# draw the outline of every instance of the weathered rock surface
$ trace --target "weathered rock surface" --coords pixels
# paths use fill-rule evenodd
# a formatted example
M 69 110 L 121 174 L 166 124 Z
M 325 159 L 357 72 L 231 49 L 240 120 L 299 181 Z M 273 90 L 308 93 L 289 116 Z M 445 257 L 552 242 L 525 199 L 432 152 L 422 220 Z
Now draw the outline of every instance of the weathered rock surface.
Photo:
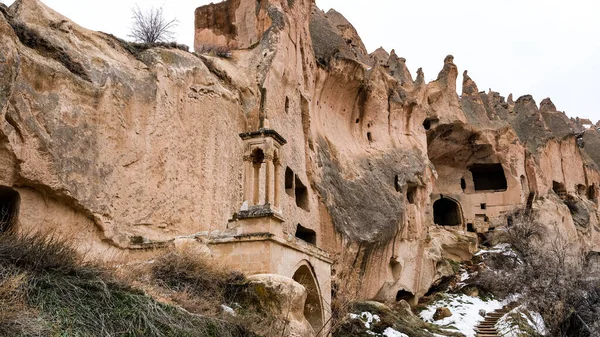
M 257 130 L 260 120 L 288 141 L 281 153 L 279 182 L 287 188 L 281 196 L 282 231 L 293 238 L 300 226 L 315 233 L 315 245 L 337 256 L 350 255 L 363 276 L 362 298 L 389 300 L 421 297 L 437 279 L 452 272 L 448 260 L 469 259 L 476 247 L 477 234 L 505 225 L 511 212 L 520 208 L 534 208 L 544 214 L 544 221 L 592 250 L 600 250 L 598 219 L 598 189 L 600 185 L 600 135 L 596 129 L 581 130 L 584 123 L 570 120 L 547 99 L 538 106 L 530 95 L 507 100 L 494 91 L 480 92 L 474 80 L 465 74 L 460 98 L 455 91 L 458 69 L 452 56 L 446 56 L 437 80 L 427 84 L 420 69 L 414 81 L 403 57 L 381 50 L 369 55 L 354 28 L 335 10 L 324 14 L 311 1 L 231 0 L 197 9 L 195 49 L 207 44 L 232 48 L 232 58 L 224 59 L 158 47 L 132 53 L 126 44 L 109 35 L 80 27 L 36 0 L 18 0 L 7 10 L 0 13 L 0 184 L 20 192 L 19 226 L 24 230 L 50 229 L 70 237 L 88 254 L 109 259 L 124 251 L 134 257 L 138 249 L 152 247 L 200 232 L 228 231 L 243 203 L 243 143 L 237 134 Z M 306 188 L 303 199 L 284 181 L 288 168 L 295 184 Z

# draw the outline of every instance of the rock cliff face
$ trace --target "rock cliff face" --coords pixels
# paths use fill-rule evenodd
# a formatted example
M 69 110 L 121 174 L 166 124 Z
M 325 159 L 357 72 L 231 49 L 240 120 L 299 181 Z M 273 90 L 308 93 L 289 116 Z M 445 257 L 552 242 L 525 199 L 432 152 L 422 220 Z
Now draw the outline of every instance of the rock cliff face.
M 362 269 L 364 298 L 413 300 L 451 270 L 448 260 L 470 259 L 479 237 L 508 224 L 512 211 L 525 208 L 539 210 L 549 226 L 592 250 L 600 251 L 600 230 L 598 222 L 598 189 L 600 182 L 600 133 L 564 116 L 547 98 L 538 106 L 530 95 L 508 100 L 494 92 L 483 93 L 465 72 L 461 96 L 456 91 L 458 68 L 451 55 L 445 58 L 437 80 L 426 84 L 421 69 L 414 80 L 403 58 L 380 49 L 369 56 L 355 29 L 337 11 L 321 12 L 310 0 L 230 0 L 197 9 L 195 49 L 208 45 L 231 47 L 233 57 L 226 59 L 163 48 L 134 51 L 113 36 L 84 29 L 35 0 L 17 0 L 0 18 L 0 185 L 18 192 L 16 201 L 0 193 L 2 205 L 19 203 L 18 226 L 24 230 L 50 229 L 72 238 L 84 252 L 110 260 L 114 254 L 140 255 L 139 249 L 160 245 L 182 235 L 228 230 L 243 203 L 243 142 L 237 134 L 256 130 L 261 122 L 286 138 L 278 180 L 286 188 L 280 197 L 284 233 L 294 236 L 300 227 L 316 233 L 315 244 L 333 256 L 354 255 L 355 267 Z

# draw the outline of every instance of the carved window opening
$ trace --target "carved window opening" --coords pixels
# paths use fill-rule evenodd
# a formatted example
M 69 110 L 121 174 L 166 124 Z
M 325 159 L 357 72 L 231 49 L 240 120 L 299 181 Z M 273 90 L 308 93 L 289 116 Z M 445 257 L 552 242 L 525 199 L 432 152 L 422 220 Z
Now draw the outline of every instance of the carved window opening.
M 372 142 L 373 140 L 371 132 L 367 132 L 367 138 L 369 142 Z
M 20 204 L 20 197 L 19 193 L 11 188 L 3 186 L 0 186 L 0 232 L 5 232 L 13 228 L 16 224 L 18 219 Z
M 289 113 L 290 104 L 289 97 L 286 96 L 285 103 L 285 113 Z
M 467 223 L 467 231 L 469 232 L 476 233 L 476 230 L 473 224 L 474 223 Z
M 486 210 L 487 209 L 487 205 L 486 203 L 482 203 L 481 202 L 480 207 L 482 210 Z
M 357 118 L 355 122 L 356 124 L 360 123 L 360 119 Z
M 431 129 L 431 120 L 428 118 L 424 120 L 423 125 L 424 129 L 427 131 Z
M 406 197 L 409 204 L 415 204 L 416 202 L 417 189 L 417 185 L 409 183 L 407 188 Z
M 295 193 L 296 205 L 306 211 L 309 211 L 309 205 L 308 190 L 304 184 L 302 182 L 296 174 L 295 179 Z
M 552 188 L 555 193 L 562 199 L 566 198 L 567 194 L 567 192 L 564 184 L 559 182 L 553 181 L 553 186 Z
M 462 177 L 460 182 L 461 186 L 461 189 L 464 191 L 466 188 L 466 180 L 463 178 Z
M 315 231 L 308 228 L 303 227 L 302 225 L 298 224 L 296 230 L 295 237 L 300 239 L 306 242 L 316 246 L 317 244 L 317 236 Z
M 459 226 L 462 222 L 459 206 L 457 203 L 449 199 L 443 198 L 436 201 L 433 206 L 434 210 L 434 220 L 435 224 L 445 226 Z
M 597 198 L 597 189 L 595 184 L 594 184 L 590 186 L 589 187 L 587 193 L 587 198 L 590 200 L 595 201 Z
M 312 327 L 314 331 L 320 331 L 323 326 L 323 313 L 321 299 L 316 281 L 311 271 L 307 265 L 303 265 L 293 275 L 292 279 L 304 286 L 307 292 L 307 296 L 304 308 L 304 315 Z
M 476 191 L 484 191 L 488 190 L 499 191 L 505 191 L 507 188 L 507 182 L 504 170 L 501 164 L 497 163 L 498 164 L 476 164 L 469 167 L 473 177 L 474 187 Z
M 293 197 L 295 196 L 294 189 L 294 172 L 288 167 L 287 166 L 285 173 L 285 189 L 287 194 Z
M 580 196 L 585 196 L 587 192 L 587 189 L 585 185 L 579 184 L 575 187 L 577 187 L 577 191 Z

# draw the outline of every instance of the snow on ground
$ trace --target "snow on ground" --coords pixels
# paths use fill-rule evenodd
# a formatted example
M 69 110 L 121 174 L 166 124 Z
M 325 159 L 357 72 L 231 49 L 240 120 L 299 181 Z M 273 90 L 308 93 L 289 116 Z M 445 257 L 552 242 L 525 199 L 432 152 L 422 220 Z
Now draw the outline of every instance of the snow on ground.
M 486 313 L 492 312 L 505 306 L 502 302 L 495 300 L 491 300 L 485 301 L 477 297 L 472 297 L 462 294 L 447 294 L 446 298 L 437 301 L 431 304 L 419 314 L 423 320 L 437 325 L 449 331 L 459 331 L 467 337 L 475 337 L 475 327 L 485 318 L 478 314 L 480 310 L 485 310 Z M 441 307 L 446 307 L 451 310 L 452 316 L 446 318 L 438 321 L 433 321 L 433 316 L 436 310 Z
M 480 256 L 486 254 L 501 254 L 507 256 L 517 257 L 516 253 L 512 250 L 509 244 L 503 243 L 495 246 L 488 250 L 484 249 L 479 250 L 475 255 L 476 256 Z
M 356 314 L 350 314 L 350 319 L 358 319 L 362 321 L 367 329 L 370 329 L 372 324 L 380 321 L 380 317 L 378 315 L 367 312 L 362 312 L 360 315 Z M 382 334 L 379 334 L 368 330 L 366 333 L 373 336 L 392 337 L 409 337 L 409 336 L 398 331 L 390 327 L 386 328 Z
M 519 318 L 536 332 L 541 335 L 546 335 L 547 331 L 543 319 L 539 313 L 527 310 L 524 306 L 519 306 L 508 313 L 501 318 L 496 325 L 496 329 L 502 336 L 509 337 L 516 337 L 521 336 L 524 332 L 519 327 L 512 316 L 516 314 Z

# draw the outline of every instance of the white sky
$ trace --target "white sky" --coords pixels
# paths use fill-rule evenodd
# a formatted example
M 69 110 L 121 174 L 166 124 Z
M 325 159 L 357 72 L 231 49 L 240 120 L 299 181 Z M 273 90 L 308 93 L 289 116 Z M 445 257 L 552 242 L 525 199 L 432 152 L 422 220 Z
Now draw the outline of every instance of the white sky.
M 447 54 L 453 54 L 460 71 L 467 69 L 482 91 L 491 88 L 505 96 L 512 92 L 516 98 L 524 94 L 532 94 L 538 103 L 545 97 L 551 97 L 556 106 L 571 116 L 591 118 L 594 122 L 600 119 L 600 109 L 593 98 L 600 92 L 600 0 L 511 0 L 497 1 L 467 0 L 371 0 L 367 2 L 355 0 L 317 0 L 317 5 L 324 10 L 334 8 L 345 16 L 356 28 L 370 52 L 382 45 L 388 51 L 395 49 L 398 55 L 406 58 L 408 67 L 414 74 L 419 67 L 423 67 L 427 80 L 435 79 Z M 208 0 L 115 0 L 93 1 L 71 0 L 43 0 L 47 5 L 85 27 L 110 33 L 126 39 L 131 20 L 131 9 L 137 2 L 142 8 L 153 5 L 163 6 L 167 18 L 176 17 L 179 21 L 178 42 L 193 46 L 194 8 L 212 2 Z M 8 6 L 14 1 L 4 0 Z

